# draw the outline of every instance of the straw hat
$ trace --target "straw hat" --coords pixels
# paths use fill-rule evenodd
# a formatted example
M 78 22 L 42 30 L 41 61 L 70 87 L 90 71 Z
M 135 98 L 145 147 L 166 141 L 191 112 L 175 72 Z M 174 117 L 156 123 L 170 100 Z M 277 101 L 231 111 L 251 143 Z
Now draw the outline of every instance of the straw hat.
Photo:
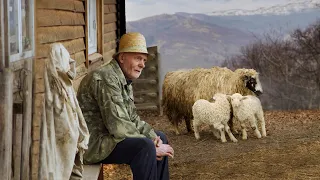
M 130 32 L 123 35 L 122 36 L 119 43 L 119 48 L 118 52 L 113 55 L 113 59 L 114 58 L 120 53 L 125 52 L 132 52 L 143 53 L 148 54 L 145 37 L 141 34 L 137 32 Z

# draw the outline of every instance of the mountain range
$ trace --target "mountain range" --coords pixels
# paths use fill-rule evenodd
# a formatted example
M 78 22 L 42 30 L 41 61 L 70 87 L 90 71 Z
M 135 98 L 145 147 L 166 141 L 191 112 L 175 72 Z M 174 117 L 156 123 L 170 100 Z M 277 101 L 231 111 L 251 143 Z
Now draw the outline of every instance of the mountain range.
M 149 17 L 134 21 L 127 22 L 127 31 L 130 32 L 134 31 L 142 33 L 146 38 L 148 46 L 157 46 L 161 55 L 160 68 L 160 78 L 161 84 L 165 74 L 170 71 L 183 68 L 205 67 L 209 67 L 223 63 L 225 58 L 239 53 L 241 47 L 249 44 L 262 37 L 266 33 L 272 34 L 276 36 L 280 35 L 284 37 L 297 28 L 304 28 L 313 23 L 320 17 L 320 13 L 319 9 L 314 9 L 315 4 L 312 8 L 301 8 L 300 11 L 290 11 L 290 13 L 279 13 L 282 8 L 278 8 L 277 13 L 262 13 L 260 12 L 271 12 L 271 10 L 265 11 L 260 10 L 259 13 L 242 13 L 247 15 L 239 15 L 239 13 L 230 13 L 230 10 L 226 13 L 190 13 L 180 12 L 173 14 L 163 14 Z M 292 5 L 288 4 L 288 7 L 295 7 Z

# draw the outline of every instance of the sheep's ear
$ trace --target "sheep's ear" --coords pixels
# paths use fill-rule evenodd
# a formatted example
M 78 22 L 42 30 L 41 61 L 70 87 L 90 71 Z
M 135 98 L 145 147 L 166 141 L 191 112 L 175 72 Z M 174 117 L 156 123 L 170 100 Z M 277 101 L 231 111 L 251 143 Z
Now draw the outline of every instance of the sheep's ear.
M 242 79 L 245 83 L 250 80 L 250 76 L 246 75 L 245 74 L 242 78 Z
M 226 94 L 228 95 L 226 95 L 228 101 L 230 102 L 231 100 L 231 95 Z

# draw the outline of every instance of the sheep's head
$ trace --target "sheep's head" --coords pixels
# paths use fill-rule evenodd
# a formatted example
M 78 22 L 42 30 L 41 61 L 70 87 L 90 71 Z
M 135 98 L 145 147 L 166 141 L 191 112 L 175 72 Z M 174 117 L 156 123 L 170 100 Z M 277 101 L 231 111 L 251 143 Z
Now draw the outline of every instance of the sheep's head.
M 259 73 L 252 69 L 239 69 L 235 71 L 238 72 L 240 74 L 245 86 L 246 87 L 253 92 L 258 96 L 262 94 L 263 92 L 261 83 L 259 79 Z
M 231 96 L 231 103 L 233 107 L 239 107 L 241 103 L 242 100 L 246 99 L 246 97 L 241 95 L 242 94 L 236 93 L 232 95 Z

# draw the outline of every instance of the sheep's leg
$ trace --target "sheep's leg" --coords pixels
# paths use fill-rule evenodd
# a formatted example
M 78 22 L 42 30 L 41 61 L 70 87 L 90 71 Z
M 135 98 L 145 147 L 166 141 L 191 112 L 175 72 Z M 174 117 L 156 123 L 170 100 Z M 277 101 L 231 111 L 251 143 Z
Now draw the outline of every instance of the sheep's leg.
M 210 124 L 210 128 L 212 131 L 214 136 L 218 139 L 220 139 L 220 134 L 218 130 L 213 127 L 215 126 L 211 125 Z
M 231 131 L 229 126 L 226 124 L 224 126 L 225 130 L 227 133 L 232 142 L 238 142 L 238 141 L 234 136 Z
M 191 122 L 190 118 L 186 117 L 184 117 L 187 130 L 187 132 L 192 132 L 191 123 Z
M 196 119 L 193 120 L 194 134 L 196 139 L 199 140 L 200 139 L 199 130 L 198 128 L 199 124 L 198 124 Z
M 246 126 L 244 122 L 241 122 L 242 135 L 242 139 L 245 140 L 247 139 L 247 135 Z
M 253 130 L 255 135 L 257 138 L 261 138 L 261 134 L 260 131 L 259 131 L 254 117 L 251 117 L 249 120 L 250 125 L 252 129 Z
M 225 136 L 224 125 L 220 124 L 222 125 L 218 125 L 217 128 L 220 132 L 221 136 L 220 135 L 221 142 L 226 143 L 224 142 L 228 142 L 227 141 Z
M 261 132 L 263 137 L 264 137 L 268 136 L 266 134 L 265 121 L 264 117 L 263 112 L 261 112 L 257 114 L 257 118 L 259 121 L 261 128 Z
M 175 123 L 173 123 L 176 135 L 180 135 L 180 133 L 178 127 L 178 120 L 176 119 L 175 118 L 173 122 Z

